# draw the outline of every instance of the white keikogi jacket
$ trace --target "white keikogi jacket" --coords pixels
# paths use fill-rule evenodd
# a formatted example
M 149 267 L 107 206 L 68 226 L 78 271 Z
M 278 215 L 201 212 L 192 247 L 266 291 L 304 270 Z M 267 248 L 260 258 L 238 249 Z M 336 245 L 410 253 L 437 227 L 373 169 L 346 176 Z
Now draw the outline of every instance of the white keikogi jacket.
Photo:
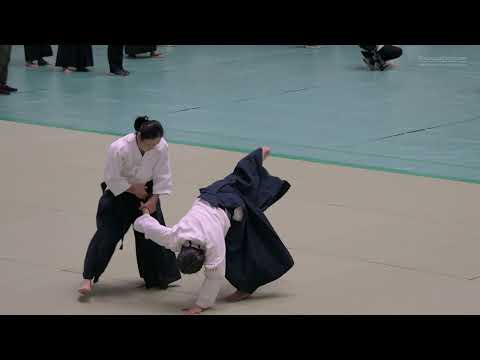
M 188 212 L 177 224 L 172 227 L 163 226 L 155 219 L 149 215 L 144 215 L 136 219 L 134 223 L 134 229 L 145 234 L 145 237 L 152 240 L 162 246 L 178 253 L 185 242 L 189 241 L 201 247 L 205 250 L 205 258 L 204 269 L 205 279 L 200 289 L 196 305 L 206 309 L 214 304 L 225 278 L 225 260 L 226 252 L 225 237 L 231 225 L 230 221 L 224 209 L 212 207 L 208 202 L 198 198 L 194 202 L 191 209 Z
M 127 190 L 131 184 L 138 183 L 145 183 L 153 179 L 153 194 L 164 195 L 170 194 L 172 190 L 172 183 L 170 166 L 168 152 L 168 145 L 163 137 L 159 144 L 151 150 L 142 155 L 137 145 L 135 132 L 118 139 L 109 146 L 104 174 L 104 180 L 111 192 L 116 196 Z

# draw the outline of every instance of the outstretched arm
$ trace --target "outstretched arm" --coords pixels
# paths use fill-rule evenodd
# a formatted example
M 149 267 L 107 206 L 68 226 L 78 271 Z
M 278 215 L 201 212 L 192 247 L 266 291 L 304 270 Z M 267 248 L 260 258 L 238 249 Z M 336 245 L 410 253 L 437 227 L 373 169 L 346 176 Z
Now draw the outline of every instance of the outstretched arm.
M 177 251 L 177 245 L 173 237 L 172 230 L 168 227 L 162 225 L 154 218 L 149 215 L 148 208 L 143 208 L 142 210 L 144 214 L 136 219 L 134 223 L 134 229 L 139 232 L 144 233 L 146 238 L 151 240 L 168 249 L 173 251 Z

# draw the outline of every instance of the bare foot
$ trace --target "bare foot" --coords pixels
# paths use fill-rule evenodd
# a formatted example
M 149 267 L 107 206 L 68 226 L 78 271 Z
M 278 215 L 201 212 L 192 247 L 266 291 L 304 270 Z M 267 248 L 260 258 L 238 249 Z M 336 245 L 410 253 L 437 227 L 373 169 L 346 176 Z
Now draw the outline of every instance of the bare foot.
M 82 282 L 80 288 L 79 287 L 78 292 L 82 294 L 82 295 L 86 295 L 90 293 L 92 289 L 92 281 L 87 279 L 83 281 Z
M 266 146 L 263 146 L 262 149 L 263 160 L 265 160 L 270 154 L 270 148 Z
M 201 313 L 206 310 L 198 306 L 194 306 L 190 308 L 186 308 L 182 309 L 183 313 L 187 315 L 197 315 Z
M 163 55 L 161 53 L 157 52 L 151 52 L 151 57 L 162 57 Z
M 237 290 L 236 292 L 226 297 L 225 300 L 230 302 L 234 302 L 243 300 L 248 298 L 252 295 L 249 293 L 245 293 Z
M 26 67 L 33 68 L 38 68 L 38 65 L 33 63 L 26 63 Z
M 63 68 L 63 73 L 65 74 L 69 74 L 73 72 L 68 68 Z

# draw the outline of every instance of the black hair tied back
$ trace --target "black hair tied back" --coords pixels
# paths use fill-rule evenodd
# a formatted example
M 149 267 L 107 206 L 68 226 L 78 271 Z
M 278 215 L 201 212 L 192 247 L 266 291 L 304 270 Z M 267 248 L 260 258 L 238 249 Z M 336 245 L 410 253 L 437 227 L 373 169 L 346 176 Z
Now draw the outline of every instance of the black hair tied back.
M 134 128 L 137 133 L 139 133 L 142 140 L 149 139 L 153 139 L 162 138 L 164 135 L 164 130 L 161 124 L 156 120 L 150 120 L 148 116 L 141 116 L 136 118 L 134 125 Z
M 135 119 L 134 127 L 135 131 L 140 131 L 141 128 L 143 124 L 147 123 L 149 120 L 148 116 L 140 116 Z

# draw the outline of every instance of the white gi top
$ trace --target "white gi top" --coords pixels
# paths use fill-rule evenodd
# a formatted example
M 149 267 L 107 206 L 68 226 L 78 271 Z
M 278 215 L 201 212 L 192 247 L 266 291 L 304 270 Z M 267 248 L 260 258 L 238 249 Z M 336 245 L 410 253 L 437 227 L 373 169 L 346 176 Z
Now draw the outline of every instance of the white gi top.
M 184 242 L 189 241 L 205 249 L 205 258 L 204 269 L 205 279 L 200 290 L 196 305 L 205 308 L 211 307 L 215 302 L 225 277 L 225 260 L 226 252 L 225 237 L 231 225 L 230 221 L 224 209 L 212 207 L 208 202 L 198 198 L 194 202 L 191 209 L 188 212 L 177 224 L 170 228 L 162 225 L 154 218 L 146 214 L 136 219 L 134 223 L 134 229 L 145 234 L 145 237 L 158 243 L 158 244 L 175 252 L 179 252 Z
M 104 174 L 104 179 L 108 189 L 116 196 L 127 190 L 131 184 L 138 183 L 145 183 L 153 179 L 153 194 L 164 195 L 170 194 L 172 190 L 171 172 L 168 154 L 168 145 L 163 137 L 159 144 L 142 156 L 140 151 L 136 142 L 136 133 L 131 133 L 116 140 L 108 147 L 107 158 Z

